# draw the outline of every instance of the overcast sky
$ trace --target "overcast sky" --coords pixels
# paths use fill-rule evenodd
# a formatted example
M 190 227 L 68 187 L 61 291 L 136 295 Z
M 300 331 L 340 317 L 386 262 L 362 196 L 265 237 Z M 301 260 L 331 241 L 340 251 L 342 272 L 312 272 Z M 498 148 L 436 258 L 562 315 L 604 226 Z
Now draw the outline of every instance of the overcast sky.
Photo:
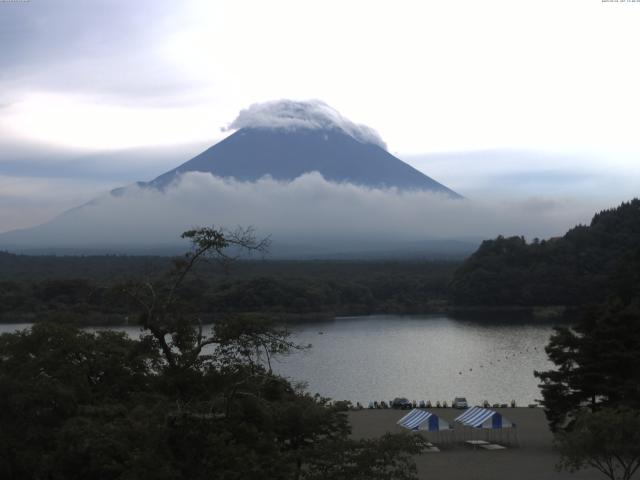
M 468 196 L 487 194 L 563 198 L 599 197 L 603 207 L 635 194 L 640 183 L 640 68 L 636 53 L 640 40 L 640 2 L 608 3 L 600 0 L 299 1 L 32 0 L 28 2 L 0 2 L 0 206 L 0 231 L 35 224 L 122 183 L 153 178 L 230 133 L 222 131 L 250 104 L 277 99 L 321 99 L 354 122 L 375 128 L 391 151 L 429 175 Z

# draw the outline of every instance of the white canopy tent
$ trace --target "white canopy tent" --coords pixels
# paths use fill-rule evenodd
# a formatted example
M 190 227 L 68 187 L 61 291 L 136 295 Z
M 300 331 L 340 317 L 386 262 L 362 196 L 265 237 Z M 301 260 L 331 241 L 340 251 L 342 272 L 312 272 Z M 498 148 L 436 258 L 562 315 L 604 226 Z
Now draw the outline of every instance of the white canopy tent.
M 511 422 L 498 412 L 484 408 L 475 406 L 470 408 L 457 417 L 453 420 L 467 426 L 477 428 L 491 429 L 510 428 L 515 428 L 515 423 Z
M 501 413 L 485 408 L 475 406 L 470 408 L 454 419 L 454 421 L 460 424 L 464 427 L 468 427 L 471 438 L 473 438 L 473 430 L 480 430 L 486 432 L 490 440 L 508 441 L 510 444 L 512 439 L 512 432 L 516 445 L 518 441 L 516 429 L 516 424 L 504 417 Z M 506 433 L 506 438 L 502 433 Z
M 413 409 L 406 415 L 399 420 L 398 420 L 397 424 L 405 428 L 412 430 L 421 430 L 430 432 L 448 430 L 452 428 L 448 422 L 440 418 L 436 415 L 428 411 L 419 409 Z

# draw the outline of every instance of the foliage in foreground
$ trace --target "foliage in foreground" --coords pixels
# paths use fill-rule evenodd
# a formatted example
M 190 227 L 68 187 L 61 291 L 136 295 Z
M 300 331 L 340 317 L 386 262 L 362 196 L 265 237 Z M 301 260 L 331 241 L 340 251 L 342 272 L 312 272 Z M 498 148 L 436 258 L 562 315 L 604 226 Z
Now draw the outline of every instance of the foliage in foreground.
M 534 373 L 541 381 L 542 402 L 551 428 L 555 433 L 556 442 L 561 454 L 559 468 L 574 471 L 591 466 L 612 480 L 629 480 L 640 466 L 640 373 L 637 367 L 640 363 L 640 269 L 637 258 L 629 261 L 627 265 L 612 282 L 611 288 L 613 292 L 608 304 L 587 310 L 574 326 L 557 328 L 546 349 L 549 358 L 555 365 L 556 369 Z
M 640 467 L 640 412 L 627 409 L 612 409 L 606 408 L 594 413 L 586 410 L 581 413 L 570 431 L 559 433 L 556 437 L 556 443 L 560 451 L 561 459 L 558 468 L 574 472 L 589 466 L 596 469 L 612 480 L 629 480 Z
M 603 307 L 592 309 L 582 317 L 579 323 L 572 328 L 558 326 L 546 349 L 549 358 L 557 367 L 553 370 L 535 373 L 541 381 L 542 402 L 552 430 L 557 431 L 571 426 L 572 422 L 584 408 L 595 411 L 601 408 L 623 406 L 640 409 L 640 319 L 640 300 L 630 300 L 628 304 L 615 302 Z
M 251 321 L 223 320 L 209 334 L 176 293 L 195 264 L 210 255 L 219 260 L 228 260 L 226 252 L 230 246 L 260 250 L 265 243 L 255 241 L 250 231 L 229 232 L 208 228 L 184 233 L 195 246 L 165 278 L 129 285 L 126 292 L 137 305 L 143 334 L 137 341 L 115 332 L 86 332 L 67 325 L 43 323 L 34 325 L 30 330 L 0 336 L 0 479 L 94 480 L 315 479 L 414 479 L 416 470 L 411 456 L 420 452 L 424 444 L 419 436 L 401 435 L 358 441 L 351 439 L 346 414 L 323 398 L 306 393 L 270 371 L 270 358 L 301 347 L 291 343 L 285 330 L 273 328 L 257 317 Z

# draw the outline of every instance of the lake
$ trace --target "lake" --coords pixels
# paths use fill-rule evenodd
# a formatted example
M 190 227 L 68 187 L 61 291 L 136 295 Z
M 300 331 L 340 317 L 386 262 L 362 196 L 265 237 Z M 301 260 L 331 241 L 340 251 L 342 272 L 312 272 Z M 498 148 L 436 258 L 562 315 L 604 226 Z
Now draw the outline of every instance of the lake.
M 274 370 L 294 381 L 308 381 L 308 390 L 336 399 L 345 399 L 366 404 L 373 400 L 389 400 L 397 396 L 404 396 L 412 400 L 450 401 L 456 396 L 464 396 L 472 403 L 479 403 L 486 399 L 491 403 L 507 403 L 513 399 L 520 405 L 526 405 L 541 397 L 533 371 L 551 368 L 543 350 L 553 329 L 551 324 L 496 321 L 470 321 L 453 319 L 445 316 L 416 316 L 378 315 L 359 317 L 339 317 L 332 321 L 308 323 L 290 327 L 295 341 L 301 344 L 313 344 L 311 349 L 279 360 L 273 364 Z M 0 332 L 12 331 L 29 326 L 24 325 L 0 325 Z M 133 337 L 139 334 L 138 327 L 118 327 Z

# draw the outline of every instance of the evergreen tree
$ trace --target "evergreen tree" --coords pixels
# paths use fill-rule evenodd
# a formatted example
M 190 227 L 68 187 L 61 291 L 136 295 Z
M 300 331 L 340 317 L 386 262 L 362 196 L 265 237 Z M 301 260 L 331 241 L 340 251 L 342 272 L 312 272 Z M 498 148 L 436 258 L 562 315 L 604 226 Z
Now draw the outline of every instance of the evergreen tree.
M 606 306 L 590 309 L 575 327 L 558 327 L 546 348 L 549 358 L 555 365 L 557 369 L 534 373 L 542 382 L 540 386 L 543 397 L 543 403 L 552 430 L 562 429 L 571 423 L 583 407 L 595 411 L 604 406 L 626 406 L 640 409 L 640 371 L 637 367 L 640 363 L 640 302 L 634 298 L 626 304 L 616 299 Z

